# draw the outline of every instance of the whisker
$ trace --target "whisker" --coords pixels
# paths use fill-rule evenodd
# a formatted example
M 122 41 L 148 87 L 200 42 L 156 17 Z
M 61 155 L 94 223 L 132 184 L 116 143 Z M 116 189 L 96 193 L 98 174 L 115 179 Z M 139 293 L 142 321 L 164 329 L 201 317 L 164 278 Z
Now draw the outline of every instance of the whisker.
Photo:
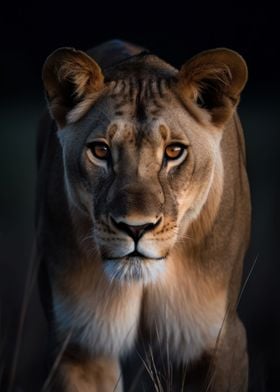
M 82 238 L 80 238 L 80 243 L 82 244 L 87 241 L 89 240 L 93 240 L 94 236 L 93 238 L 93 233 L 91 233 L 86 236 Z

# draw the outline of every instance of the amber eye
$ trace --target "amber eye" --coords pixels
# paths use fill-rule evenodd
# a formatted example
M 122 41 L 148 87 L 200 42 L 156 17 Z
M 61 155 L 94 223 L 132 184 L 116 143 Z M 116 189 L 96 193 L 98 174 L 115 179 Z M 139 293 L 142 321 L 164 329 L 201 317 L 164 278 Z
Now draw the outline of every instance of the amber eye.
M 173 160 L 177 159 L 182 156 L 186 149 L 186 146 L 185 146 L 181 144 L 175 143 L 168 145 L 165 149 L 165 157 L 170 160 Z
M 108 159 L 110 155 L 110 151 L 109 147 L 106 143 L 102 142 L 93 142 L 88 145 L 88 149 L 89 149 L 93 156 L 101 160 L 106 160 Z

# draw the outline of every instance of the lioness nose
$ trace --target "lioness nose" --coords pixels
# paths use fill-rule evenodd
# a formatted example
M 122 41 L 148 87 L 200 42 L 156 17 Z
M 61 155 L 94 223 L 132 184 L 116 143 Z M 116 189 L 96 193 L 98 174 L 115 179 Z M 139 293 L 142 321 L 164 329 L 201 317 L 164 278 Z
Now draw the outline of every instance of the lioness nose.
M 135 242 L 137 242 L 145 232 L 152 230 L 160 223 L 161 218 L 160 218 L 155 222 L 157 223 L 147 223 L 140 225 L 131 225 L 127 223 L 122 221 L 116 222 L 116 220 L 115 219 L 111 217 L 112 222 L 116 228 L 126 233 L 131 237 L 132 237 Z

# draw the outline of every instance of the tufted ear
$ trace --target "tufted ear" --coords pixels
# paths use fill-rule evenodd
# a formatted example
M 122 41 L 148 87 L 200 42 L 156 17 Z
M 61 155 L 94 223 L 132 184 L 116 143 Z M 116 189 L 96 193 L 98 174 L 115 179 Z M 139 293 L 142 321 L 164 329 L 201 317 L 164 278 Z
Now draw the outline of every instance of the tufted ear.
M 66 122 L 66 117 L 69 111 L 71 110 L 89 94 L 99 93 L 103 86 L 103 75 L 99 66 L 95 61 L 82 51 L 78 51 L 72 48 L 60 48 L 53 52 L 45 61 L 42 72 L 42 76 L 51 115 L 56 121 L 60 128 L 64 126 Z
M 232 114 L 235 107 L 239 102 L 240 94 L 244 87 L 247 81 L 247 67 L 243 58 L 237 52 L 227 49 L 219 48 L 200 53 L 185 63 L 180 70 L 178 75 L 180 88 L 183 94 L 210 112 L 213 123 L 219 126 L 226 122 Z

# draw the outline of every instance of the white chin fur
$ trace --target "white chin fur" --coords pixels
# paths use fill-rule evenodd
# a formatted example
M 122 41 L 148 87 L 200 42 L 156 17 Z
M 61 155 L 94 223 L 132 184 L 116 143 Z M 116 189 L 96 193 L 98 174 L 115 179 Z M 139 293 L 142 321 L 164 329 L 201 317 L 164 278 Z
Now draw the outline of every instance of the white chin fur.
M 147 284 L 156 282 L 165 269 L 165 259 L 154 260 L 152 259 L 145 259 L 135 257 L 131 258 L 114 260 L 106 260 L 104 263 L 104 267 L 105 273 L 110 281 L 118 281 L 126 283 L 133 282 L 142 282 L 143 284 Z

